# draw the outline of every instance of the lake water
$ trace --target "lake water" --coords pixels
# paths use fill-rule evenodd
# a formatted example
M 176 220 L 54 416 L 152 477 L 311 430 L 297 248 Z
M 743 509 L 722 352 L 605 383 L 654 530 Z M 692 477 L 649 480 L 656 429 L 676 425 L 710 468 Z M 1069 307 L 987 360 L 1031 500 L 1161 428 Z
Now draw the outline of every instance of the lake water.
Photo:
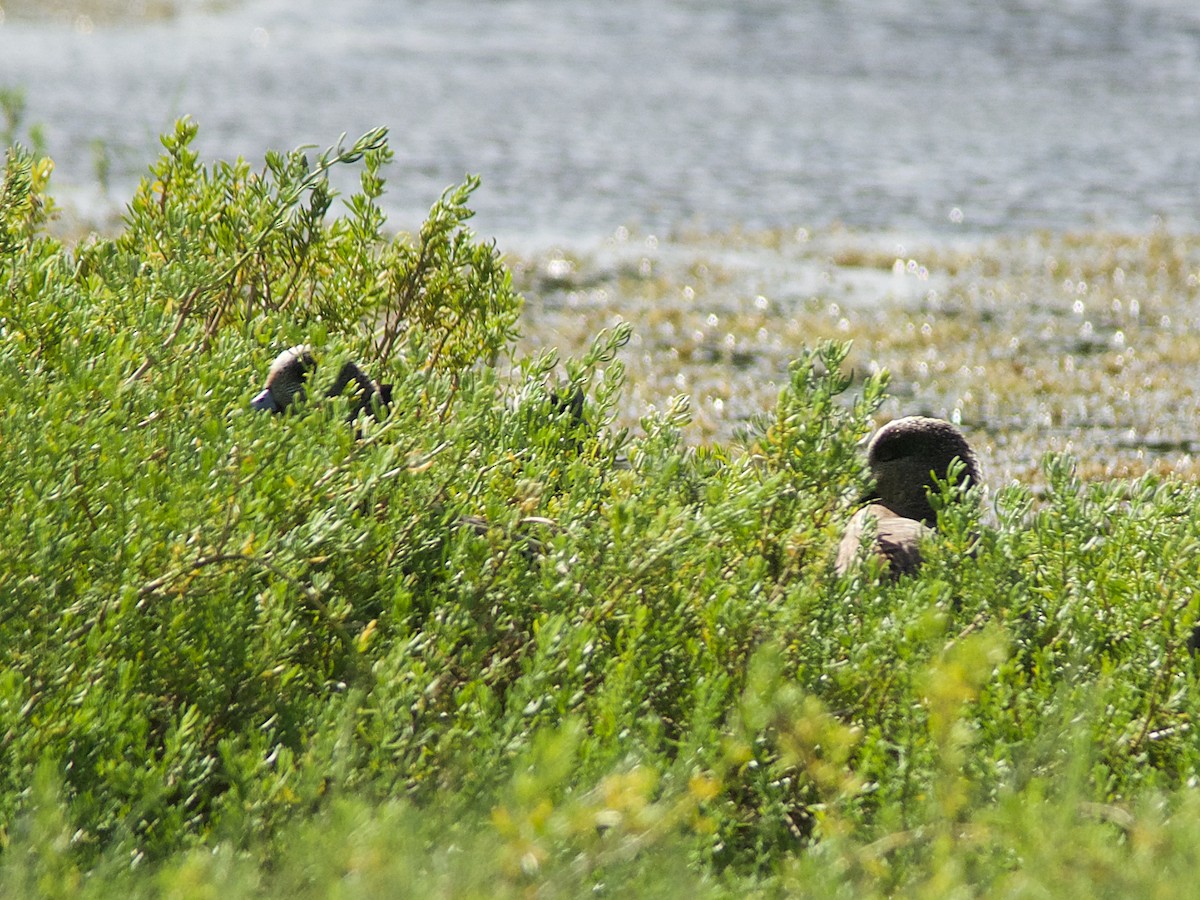
M 259 164 L 264 149 L 333 142 L 387 124 L 396 153 L 387 200 L 395 227 L 412 228 L 442 189 L 471 171 L 484 177 L 475 199 L 478 232 L 518 243 L 593 239 L 624 225 L 661 233 L 688 227 L 846 225 L 930 234 L 1091 227 L 1148 230 L 1162 217 L 1173 230 L 1200 228 L 1200 4 L 1193 0 L 790 0 L 783 2 L 500 0 L 255 0 L 160 21 L 126 20 L 120 24 L 31 22 L 10 14 L 0 27 L 0 85 L 26 90 L 29 121 L 44 123 L 58 190 L 85 207 L 97 201 L 92 142 L 102 140 L 113 160 L 109 201 L 118 207 L 159 149 L 156 136 L 184 113 L 200 122 L 199 150 L 208 158 L 243 156 Z

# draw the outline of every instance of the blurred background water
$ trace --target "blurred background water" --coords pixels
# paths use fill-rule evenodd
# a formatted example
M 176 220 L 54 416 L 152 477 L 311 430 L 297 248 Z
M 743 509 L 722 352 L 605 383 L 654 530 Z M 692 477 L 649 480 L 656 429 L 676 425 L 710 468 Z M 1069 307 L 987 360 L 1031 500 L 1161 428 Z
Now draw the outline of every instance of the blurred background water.
M 1200 4 L 1193 0 L 612 0 L 599 3 L 565 0 L 258 0 L 212 4 L 200 0 L 111 5 L 0 0 L 0 87 L 20 87 L 56 161 L 55 192 L 83 207 L 120 206 L 159 149 L 157 135 L 186 113 L 201 124 L 198 148 L 206 159 L 244 156 L 258 166 L 265 149 L 329 143 L 377 125 L 389 125 L 398 159 L 389 171 L 388 211 L 396 228 L 413 228 L 442 189 L 474 171 L 484 178 L 475 200 L 479 233 L 518 243 L 597 238 L 625 225 L 647 230 L 843 224 L 930 234 L 1092 227 L 1195 229 L 1200 225 Z M 112 161 L 107 195 L 95 183 L 96 146 Z

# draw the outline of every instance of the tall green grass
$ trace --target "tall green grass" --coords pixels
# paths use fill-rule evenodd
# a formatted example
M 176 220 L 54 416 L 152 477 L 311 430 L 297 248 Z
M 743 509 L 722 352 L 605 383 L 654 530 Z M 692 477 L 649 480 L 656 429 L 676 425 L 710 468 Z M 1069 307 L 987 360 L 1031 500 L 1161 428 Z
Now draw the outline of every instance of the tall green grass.
M 1179 889 L 1190 883 L 1199 828 L 1196 667 L 1185 646 L 1197 613 L 1197 489 L 1157 478 L 1085 486 L 1063 456 L 1046 459 L 1047 496 L 1005 486 L 990 505 L 945 504 L 920 577 L 891 582 L 870 567 L 843 579 L 831 571 L 836 540 L 865 483 L 858 444 L 886 388 L 881 375 L 850 391 L 844 344 L 800 350 L 775 410 L 739 446 L 687 447 L 685 400 L 628 434 L 610 427 L 623 384 L 624 325 L 600 334 L 579 359 L 514 354 L 521 305 L 497 248 L 467 229 L 473 178 L 437 200 L 419 234 L 388 237 L 378 203 L 390 154 L 382 130 L 317 155 L 268 153 L 265 167 L 199 161 L 185 119 L 131 201 L 120 234 L 65 247 L 47 234 L 49 163 L 11 149 L 0 194 L 0 876 L 0 887 L 21 894 L 331 895 L 732 894 L 1049 893 Z M 303 341 L 313 345 L 327 377 L 347 357 L 396 387 L 388 417 L 347 427 L 344 400 L 312 401 L 282 418 L 250 413 L 247 404 L 277 351 Z M 336 199 L 326 173 L 358 164 L 362 190 Z M 569 385 L 588 395 L 582 422 L 555 400 Z

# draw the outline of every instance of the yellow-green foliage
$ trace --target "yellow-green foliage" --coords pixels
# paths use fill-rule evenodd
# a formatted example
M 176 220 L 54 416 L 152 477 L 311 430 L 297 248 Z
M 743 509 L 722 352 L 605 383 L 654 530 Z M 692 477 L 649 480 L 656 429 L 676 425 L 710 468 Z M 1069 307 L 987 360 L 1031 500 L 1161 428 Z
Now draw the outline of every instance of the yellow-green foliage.
M 45 234 L 50 164 L 10 151 L 0 201 L 0 841 L 0 886 L 17 893 L 171 892 L 186 896 L 280 894 L 576 895 L 590 890 L 884 894 L 903 889 L 1080 892 L 1103 878 L 1170 882 L 1193 863 L 1198 814 L 1195 666 L 1185 646 L 1197 613 L 1196 489 L 1152 477 L 1085 488 L 1065 457 L 1046 459 L 1047 496 L 1035 512 L 1024 488 L 999 491 L 994 522 L 981 521 L 978 505 L 946 503 L 921 576 L 890 583 L 872 569 L 839 579 L 830 565 L 840 528 L 864 486 L 858 445 L 885 381 L 871 376 L 850 396 L 846 344 L 800 352 L 774 412 L 751 431 L 746 449 L 685 447 L 686 403 L 644 421 L 637 437 L 609 427 L 623 387 L 624 326 L 600 334 L 580 359 L 512 358 L 520 303 L 496 249 L 465 228 L 474 179 L 442 196 L 417 236 L 388 239 L 377 204 L 389 151 L 382 130 L 317 156 L 270 154 L 261 173 L 241 162 L 203 166 L 191 148 L 196 126 L 182 121 L 131 203 L 120 234 L 67 249 Z M 345 401 L 313 398 L 286 417 L 252 414 L 247 405 L 275 353 L 301 341 L 313 344 L 325 374 L 352 356 L 395 390 L 388 416 L 348 427 Z M 331 220 L 330 167 L 362 163 L 362 190 Z M 557 366 L 588 398 L 581 422 L 548 387 Z

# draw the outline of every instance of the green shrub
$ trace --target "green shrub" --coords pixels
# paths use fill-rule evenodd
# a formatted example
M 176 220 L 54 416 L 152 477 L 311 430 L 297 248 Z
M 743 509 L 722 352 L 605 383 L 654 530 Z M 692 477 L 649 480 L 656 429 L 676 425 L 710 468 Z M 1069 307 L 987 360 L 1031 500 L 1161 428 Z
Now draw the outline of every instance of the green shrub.
M 121 883 L 144 892 L 363 892 L 417 882 L 431 894 L 669 890 L 887 893 L 902 890 L 1079 887 L 1052 866 L 1046 817 L 1080 840 L 1076 861 L 1130 879 L 1184 871 L 1196 825 L 1195 665 L 1184 647 L 1196 614 L 1197 489 L 1157 478 L 1083 486 L 1066 458 L 1048 458 L 1045 499 L 1013 485 L 997 492 L 994 521 L 978 503 L 945 503 L 920 576 L 891 582 L 869 567 L 842 578 L 831 567 L 841 527 L 865 485 L 859 443 L 884 392 L 882 375 L 850 391 L 845 344 L 800 351 L 774 413 L 750 429 L 743 446 L 688 447 L 684 399 L 631 435 L 613 427 L 628 326 L 601 333 L 581 359 L 514 358 L 520 302 L 496 248 L 467 230 L 474 178 L 442 195 L 417 235 L 387 238 L 378 202 L 390 153 L 382 130 L 317 155 L 269 154 L 264 168 L 200 163 L 185 119 L 131 202 L 120 234 L 66 248 L 47 235 L 49 164 L 10 150 L 0 197 L 0 638 L 8 662 L 0 677 L 0 877 L 17 892 L 73 893 Z M 254 415 L 246 406 L 276 352 L 302 341 L 314 346 L 324 374 L 353 357 L 393 388 L 395 401 L 382 421 L 345 425 L 346 399 L 311 399 L 287 416 Z M 362 163 L 361 189 L 331 218 L 330 168 Z M 583 418 L 562 407 L 574 387 L 587 394 Z M 1137 858 L 1124 869 L 1100 849 Z

